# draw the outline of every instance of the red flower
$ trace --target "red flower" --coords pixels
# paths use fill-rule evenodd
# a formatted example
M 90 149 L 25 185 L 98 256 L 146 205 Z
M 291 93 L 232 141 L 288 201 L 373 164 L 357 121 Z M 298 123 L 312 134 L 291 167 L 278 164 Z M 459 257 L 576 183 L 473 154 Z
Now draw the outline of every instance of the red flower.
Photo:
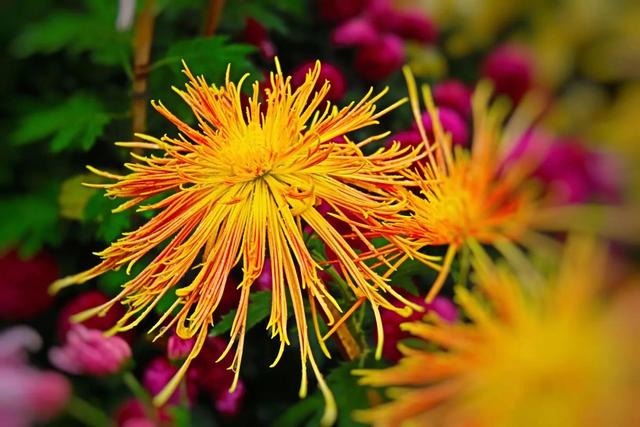
M 447 133 L 451 134 L 453 145 L 467 145 L 469 141 L 469 132 L 465 121 L 456 111 L 446 107 L 438 108 L 438 116 L 442 126 L 443 130 Z M 422 116 L 422 121 L 428 138 L 431 143 L 434 139 L 433 124 L 429 113 L 425 112 Z M 414 123 L 413 129 L 417 130 L 417 127 Z
M 57 265 L 53 257 L 44 252 L 39 253 L 30 259 L 21 259 L 15 251 L 11 251 L 0 257 L 0 319 L 9 321 L 28 320 L 38 315 L 47 309 L 53 302 L 48 290 L 49 285 L 59 277 Z

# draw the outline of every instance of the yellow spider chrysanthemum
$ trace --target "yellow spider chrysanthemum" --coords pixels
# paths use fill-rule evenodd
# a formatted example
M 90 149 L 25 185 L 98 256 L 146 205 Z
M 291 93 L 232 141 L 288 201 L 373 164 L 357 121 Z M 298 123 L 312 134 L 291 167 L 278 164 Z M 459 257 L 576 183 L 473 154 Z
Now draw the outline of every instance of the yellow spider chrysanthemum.
M 457 302 L 470 319 L 470 323 L 449 324 L 434 318 L 429 321 L 403 324 L 403 328 L 438 349 L 432 351 L 401 346 L 403 357 L 397 365 L 383 370 L 360 370 L 361 383 L 378 387 L 387 387 L 391 401 L 356 414 L 357 420 L 377 426 L 520 427 L 538 426 L 559 427 L 611 426 L 628 427 L 640 425 L 640 346 L 638 341 L 640 304 L 640 289 L 635 282 L 609 301 L 601 296 L 605 255 L 588 238 L 569 241 L 558 273 L 540 287 L 530 281 L 530 276 L 504 266 L 496 267 L 479 247 L 475 246 L 478 294 L 461 287 L 457 291 Z
M 175 293 L 177 300 L 152 330 L 160 327 L 160 334 L 172 326 L 182 338 L 196 337 L 196 344 L 186 363 L 156 401 L 166 400 L 202 346 L 233 267 L 242 265 L 243 279 L 239 286 L 241 295 L 228 346 L 221 358 L 236 345 L 232 367 L 237 376 L 242 356 L 245 325 L 252 283 L 261 273 L 268 255 L 273 282 L 272 305 L 268 328 L 282 342 L 274 365 L 289 342 L 287 331 L 287 298 L 292 302 L 303 368 L 301 394 L 306 394 L 306 363 L 310 364 L 328 403 L 324 421 L 330 420 L 335 411 L 333 400 L 319 372 L 310 349 L 304 299 L 306 293 L 317 332 L 317 304 L 330 324 L 334 322 L 332 311 L 341 308 L 318 276 L 320 268 L 305 245 L 302 227 L 309 226 L 336 255 L 339 268 L 356 297 L 368 299 L 379 322 L 379 307 L 405 312 L 410 309 L 399 310 L 384 297 L 383 292 L 411 306 L 357 256 L 345 239 L 315 207 L 324 201 L 336 216 L 349 215 L 362 218 L 372 215 L 382 220 L 394 218 L 404 206 L 383 191 L 405 179 L 398 173 L 420 156 L 418 150 L 405 150 L 397 146 L 365 156 L 360 148 L 387 135 L 377 135 L 355 144 L 346 134 L 377 123 L 377 119 L 403 101 L 377 112 L 375 104 L 386 91 L 371 97 L 371 90 L 362 100 L 340 109 L 327 103 L 319 109 L 330 86 L 326 81 L 318 91 L 313 90 L 320 72 L 319 61 L 300 87 L 294 91 L 276 61 L 276 72 L 271 74 L 264 104 L 259 101 L 263 90 L 255 81 L 252 95 L 244 105 L 239 91 L 246 76 L 236 85 L 230 81 L 228 71 L 224 87 L 210 86 L 203 77 L 194 77 L 185 64 L 185 72 L 189 80 L 185 91 L 174 89 L 192 109 L 199 127 L 193 128 L 169 112 L 161 103 L 152 105 L 181 131 L 176 138 L 140 136 L 145 142 L 119 144 L 129 147 L 158 150 L 162 155 L 141 156 L 133 153 L 138 162 L 125 165 L 132 172 L 124 176 L 90 169 L 116 182 L 103 185 L 107 196 L 130 199 L 115 210 L 139 206 L 139 211 L 155 210 L 159 213 L 136 230 L 125 234 L 99 255 L 103 261 L 93 268 L 54 283 L 54 290 L 87 281 L 110 270 L 127 269 L 157 247 L 157 253 L 143 271 L 123 285 L 121 293 L 106 304 L 83 314 L 83 318 L 103 312 L 121 300 L 129 309 L 112 332 L 130 329 L 139 323 L 165 295 Z M 198 271 L 190 283 L 180 282 L 192 267 Z M 162 200 L 143 206 L 146 199 L 161 194 Z M 353 227 L 355 235 L 363 236 Z
M 427 296 L 427 302 L 431 302 L 443 285 L 457 251 L 470 239 L 495 245 L 513 255 L 515 247 L 509 243 L 521 239 L 525 233 L 531 231 L 533 219 L 541 208 L 540 192 L 529 178 L 536 161 L 527 155 L 506 162 L 508 151 L 523 134 L 536 103 L 532 101 L 516 113 L 503 129 L 503 121 L 508 111 L 506 103 L 496 102 L 490 105 L 491 89 L 487 83 L 481 83 L 475 90 L 472 101 L 474 134 L 471 148 L 452 147 L 451 136 L 444 131 L 428 87 L 423 87 L 422 94 L 433 125 L 434 141 L 428 139 L 421 119 L 417 86 L 410 71 L 405 69 L 413 113 L 427 151 L 425 162 L 403 173 L 420 191 L 411 191 L 405 187 L 397 187 L 407 201 L 410 215 L 394 218 L 383 223 L 374 218 L 369 220 L 373 227 L 372 235 L 378 233 L 388 238 L 392 242 L 375 254 L 384 254 L 390 260 L 399 257 L 398 264 L 412 256 L 432 266 L 432 259 L 419 252 L 424 246 L 449 245 L 438 276 Z

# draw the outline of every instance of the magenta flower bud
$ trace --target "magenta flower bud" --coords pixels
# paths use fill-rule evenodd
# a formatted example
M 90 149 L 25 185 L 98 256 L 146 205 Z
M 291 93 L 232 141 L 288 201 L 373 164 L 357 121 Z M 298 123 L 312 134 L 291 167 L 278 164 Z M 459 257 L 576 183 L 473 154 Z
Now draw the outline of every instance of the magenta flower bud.
M 420 10 L 404 11 L 399 11 L 390 9 L 382 13 L 378 13 L 375 18 L 376 26 L 383 31 L 387 31 L 393 33 L 406 40 L 411 40 L 426 44 L 430 44 L 435 42 L 437 38 L 436 28 L 432 21 L 424 14 Z
M 431 304 L 426 303 L 423 296 L 416 296 L 409 294 L 405 291 L 401 291 L 407 299 L 425 308 L 423 312 L 413 312 L 409 317 L 405 318 L 392 311 L 385 309 L 381 310 L 384 338 L 382 354 L 387 360 L 397 362 L 402 355 L 398 349 L 398 343 L 402 340 L 410 337 L 410 334 L 400 329 L 401 323 L 417 321 L 421 319 L 426 315 L 430 313 L 434 313 L 447 322 L 452 323 L 458 320 L 458 312 L 452 301 L 447 298 L 439 296 L 435 298 Z
M 533 62 L 528 52 L 524 47 L 513 44 L 506 44 L 497 48 L 486 58 L 482 67 L 482 75 L 487 78 L 493 81 L 496 93 L 510 97 L 516 104 L 531 88 L 533 84 Z
M 181 361 L 185 359 L 189 354 L 193 348 L 195 344 L 195 338 L 185 339 L 180 338 L 177 334 L 173 333 L 169 338 L 167 344 L 167 356 L 170 361 Z
M 579 140 L 566 139 L 556 141 L 550 144 L 541 163 L 534 174 L 547 184 L 561 203 L 582 203 L 590 201 L 611 202 L 618 202 L 621 197 L 621 184 L 620 167 L 614 162 L 612 157 L 592 150 Z
M 144 371 L 142 383 L 149 393 L 155 396 L 162 391 L 167 384 L 177 372 L 178 368 L 171 364 L 169 360 L 163 357 L 156 357 L 149 363 Z M 186 398 L 189 403 L 194 402 L 197 395 L 197 389 L 191 380 L 193 370 L 187 373 L 185 381 L 187 382 L 187 394 Z M 168 400 L 168 405 L 178 405 L 181 401 L 181 390 L 179 387 Z
M 243 405 L 245 393 L 245 387 L 243 383 L 239 382 L 234 392 L 229 393 L 228 389 L 219 389 L 213 394 L 212 399 L 214 405 L 219 414 L 225 417 L 230 418 L 236 416 L 241 410 Z
M 358 17 L 350 20 L 336 27 L 331 36 L 332 43 L 338 48 L 347 47 L 353 47 L 367 45 L 375 42 L 378 37 L 378 31 L 369 20 Z
M 276 48 L 269 36 L 267 29 L 258 21 L 252 18 L 247 18 L 242 35 L 242 39 L 247 43 L 257 47 L 262 57 L 269 60 L 274 58 L 276 54 Z
M 433 97 L 436 105 L 440 107 L 446 107 L 456 111 L 458 113 L 464 118 L 468 118 L 471 113 L 471 92 L 464 83 L 458 80 L 447 80 L 434 85 L 433 90 Z
M 333 23 L 340 23 L 356 16 L 365 10 L 370 0 L 318 0 L 318 7 L 320 16 L 323 21 Z
M 49 352 L 49 361 L 59 369 L 68 373 L 95 376 L 101 376 L 114 374 L 120 371 L 125 364 L 130 360 L 132 355 L 130 347 L 125 340 L 116 336 L 106 337 L 101 331 L 89 329 L 78 323 L 68 332 L 64 346 L 51 348 Z
M 66 304 L 61 310 L 57 320 L 57 336 L 60 341 L 64 341 L 69 331 L 75 323 L 71 322 L 71 317 L 76 314 L 108 302 L 110 299 L 107 295 L 97 290 L 89 290 L 78 295 Z M 112 328 L 124 314 L 124 310 L 121 305 L 113 305 L 104 316 L 94 316 L 82 322 L 82 325 L 89 329 L 105 331 Z M 121 337 L 127 339 L 131 334 L 125 334 Z
M 469 132 L 465 120 L 454 110 L 444 107 L 438 108 L 439 119 L 445 133 L 451 134 L 452 142 L 455 145 L 467 145 L 469 141 Z M 425 131 L 430 141 L 433 141 L 434 135 L 434 130 L 431 118 L 428 112 L 422 114 L 422 119 Z M 413 128 L 417 130 L 417 127 L 414 123 Z
M 356 55 L 354 67 L 360 76 L 369 81 L 374 82 L 386 79 L 393 73 L 401 68 L 405 61 L 405 55 L 404 46 L 401 40 L 396 35 L 387 34 L 378 38 L 376 41 L 360 47 Z
M 335 66 L 326 62 L 322 62 L 320 72 L 315 89 L 318 90 L 321 88 L 325 81 L 329 81 L 331 86 L 329 91 L 326 96 L 326 100 L 334 102 L 343 98 L 346 90 L 346 81 L 341 71 Z M 292 73 L 291 82 L 293 88 L 297 88 L 305 81 L 305 77 L 308 72 L 313 69 L 315 62 L 305 62 L 297 67 Z
M 264 264 L 262 272 L 258 278 L 255 281 L 253 285 L 256 291 L 272 291 L 271 261 L 267 259 Z

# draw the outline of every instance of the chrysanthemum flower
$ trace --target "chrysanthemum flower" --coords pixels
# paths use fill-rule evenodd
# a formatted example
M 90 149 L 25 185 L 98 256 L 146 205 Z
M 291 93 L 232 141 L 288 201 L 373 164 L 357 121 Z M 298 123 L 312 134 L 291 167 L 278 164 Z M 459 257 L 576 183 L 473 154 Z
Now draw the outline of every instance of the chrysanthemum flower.
M 636 282 L 608 301 L 601 297 L 606 255 L 590 239 L 569 240 L 559 270 L 539 286 L 526 273 L 504 266 L 495 266 L 478 245 L 474 247 L 477 293 L 461 287 L 457 289 L 457 301 L 471 322 L 450 324 L 435 317 L 427 321 L 403 324 L 404 329 L 425 342 L 424 348 L 401 346 L 403 356 L 398 365 L 383 370 L 360 370 L 361 383 L 377 387 L 388 387 L 390 402 L 356 413 L 357 420 L 377 426 L 523 427 L 532 426 L 553 426 L 572 427 L 612 425 L 630 427 L 640 423 L 640 347 L 637 339 L 640 308 L 640 293 Z
M 235 356 L 230 368 L 236 372 L 235 387 L 243 351 L 249 294 L 269 258 L 272 281 L 272 305 L 268 328 L 281 344 L 274 365 L 289 342 L 287 298 L 292 302 L 302 362 L 301 397 L 306 393 L 306 367 L 309 362 L 328 403 L 324 421 L 330 420 L 336 407 L 319 371 L 310 348 L 304 298 L 308 299 L 315 327 L 318 334 L 317 312 L 323 313 L 329 325 L 336 321 L 331 313 L 341 309 L 325 284 L 317 277 L 321 267 L 307 249 L 302 229 L 309 226 L 336 256 L 337 266 L 356 297 L 369 300 L 381 331 L 379 306 L 406 313 L 410 308 L 399 309 L 386 299 L 386 295 L 416 307 L 397 293 L 363 261 L 345 239 L 315 207 L 323 201 L 331 207 L 332 215 L 358 217 L 374 216 L 382 220 L 393 219 L 404 206 L 384 191 L 405 178 L 398 173 L 420 157 L 418 150 L 401 149 L 398 145 L 366 156 L 360 148 L 387 136 L 387 132 L 356 143 L 349 138 L 348 133 L 377 123 L 378 119 L 403 101 L 377 112 L 375 104 L 385 93 L 372 96 L 370 91 L 362 100 L 340 109 L 327 103 L 319 109 L 330 88 L 326 81 L 317 92 L 314 88 L 320 72 L 320 63 L 307 73 L 305 81 L 294 91 L 276 61 L 276 72 L 271 74 L 264 107 L 259 100 L 263 92 L 256 81 L 247 104 L 241 104 L 241 87 L 246 75 L 236 86 L 227 74 L 224 87 L 210 86 L 203 77 L 196 77 L 184 66 L 189 81 L 185 91 L 174 89 L 192 109 L 199 126 L 191 127 L 160 104 L 152 105 L 181 131 L 176 138 L 139 135 L 145 142 L 119 144 L 123 146 L 155 150 L 161 155 L 143 156 L 133 153 L 138 162 L 124 165 L 132 172 L 120 175 L 89 168 L 96 173 L 115 182 L 101 185 L 109 197 L 128 198 L 115 212 L 138 206 L 138 211 L 158 211 L 155 216 L 136 230 L 126 233 L 99 255 L 103 261 L 91 269 L 55 282 L 54 290 L 88 281 L 101 274 L 124 267 L 128 271 L 147 254 L 155 254 L 146 267 L 124 284 L 121 292 L 112 301 L 81 314 L 78 319 L 103 313 L 120 301 L 129 308 L 112 332 L 131 329 L 142 321 L 165 295 L 175 294 L 177 299 L 152 329 L 161 333 L 174 327 L 181 339 L 197 338 L 185 364 L 155 401 L 159 403 L 168 398 L 203 345 L 232 268 L 241 266 L 244 278 L 238 286 L 241 295 L 227 347 L 219 361 L 235 346 Z M 197 271 L 194 278 L 184 278 L 192 268 Z M 160 201 L 147 201 L 155 195 Z M 323 352 L 329 353 L 320 339 Z M 354 235 L 363 235 L 353 227 Z
M 445 132 L 428 88 L 423 86 L 423 97 L 433 125 L 433 138 L 428 137 L 421 118 L 416 84 L 410 72 L 405 68 L 412 108 L 419 133 L 427 149 L 427 156 L 415 167 L 403 173 L 409 180 L 415 182 L 418 192 L 405 187 L 398 187 L 411 214 L 381 222 L 374 218 L 369 219 L 373 234 L 380 233 L 392 242 L 376 254 L 384 253 L 390 259 L 398 258 L 398 265 L 408 257 L 415 257 L 432 266 L 433 259 L 419 252 L 423 247 L 445 245 L 449 247 L 439 274 L 427 296 L 427 302 L 433 301 L 444 282 L 457 251 L 470 239 L 497 246 L 513 254 L 515 248 L 509 242 L 517 241 L 533 229 L 532 220 L 541 207 L 540 193 L 530 177 L 536 160 L 524 156 L 507 162 L 507 154 L 529 123 L 523 118 L 532 111 L 533 103 L 525 106 L 528 110 L 515 113 L 509 123 L 503 125 L 507 105 L 500 102 L 490 103 L 491 90 L 489 86 L 481 83 L 476 89 L 472 99 L 474 131 L 471 148 L 453 145 L 450 134 Z

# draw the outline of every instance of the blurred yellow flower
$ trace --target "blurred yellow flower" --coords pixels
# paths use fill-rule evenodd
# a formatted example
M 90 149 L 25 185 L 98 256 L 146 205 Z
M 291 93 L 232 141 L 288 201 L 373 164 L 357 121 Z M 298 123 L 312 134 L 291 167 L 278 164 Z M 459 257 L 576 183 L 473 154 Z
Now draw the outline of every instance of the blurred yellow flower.
M 640 289 L 637 282 L 611 300 L 601 298 L 606 256 L 605 251 L 591 240 L 575 238 L 567 244 L 560 268 L 542 287 L 524 272 L 493 264 L 478 244 L 474 244 L 477 294 L 461 287 L 456 290 L 456 300 L 469 318 L 469 323 L 450 324 L 433 317 L 430 321 L 404 324 L 403 328 L 437 349 L 399 347 L 404 356 L 396 366 L 380 370 L 358 370 L 362 384 L 387 388 L 390 401 L 373 408 L 356 413 L 356 420 L 377 426 L 523 427 L 544 426 L 570 427 L 601 426 L 630 427 L 640 425 L 640 345 L 637 338 L 640 331 Z

